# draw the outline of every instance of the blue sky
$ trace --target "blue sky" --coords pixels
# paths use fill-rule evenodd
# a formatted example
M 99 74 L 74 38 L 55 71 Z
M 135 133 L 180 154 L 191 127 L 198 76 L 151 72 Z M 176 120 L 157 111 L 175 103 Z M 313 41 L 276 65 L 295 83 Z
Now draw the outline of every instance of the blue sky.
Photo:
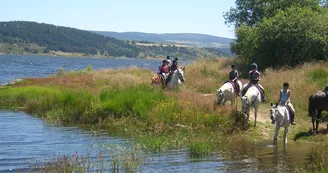
M 1 2 L 0 11 L 0 21 L 24 20 L 40 22 L 89 30 L 110 31 L 124 32 L 129 31 L 133 31 L 155 33 L 199 33 L 232 38 L 234 37 L 234 28 L 225 25 L 222 13 L 227 11 L 235 5 L 233 0 L 163 0 L 159 1 L 155 0 L 6 0 Z

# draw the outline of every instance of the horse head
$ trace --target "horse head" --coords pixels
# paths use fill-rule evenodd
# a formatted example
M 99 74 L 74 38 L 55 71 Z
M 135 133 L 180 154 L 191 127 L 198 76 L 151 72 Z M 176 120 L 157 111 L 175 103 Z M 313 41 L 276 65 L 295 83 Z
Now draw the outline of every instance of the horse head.
M 241 99 L 242 103 L 242 113 L 243 113 L 247 114 L 250 110 L 251 105 L 248 100 L 247 96 L 243 96 Z
M 217 89 L 217 98 L 218 96 L 217 104 L 220 105 L 221 105 L 224 98 L 224 94 L 220 88 L 218 91 Z
M 275 104 L 275 105 L 271 103 L 270 112 L 270 116 L 271 122 L 273 125 L 276 120 L 277 113 L 278 109 L 277 111 L 278 104 Z
M 178 70 L 177 68 L 177 74 L 180 81 L 183 82 L 185 81 L 184 72 L 185 68 L 181 69 L 180 67 Z

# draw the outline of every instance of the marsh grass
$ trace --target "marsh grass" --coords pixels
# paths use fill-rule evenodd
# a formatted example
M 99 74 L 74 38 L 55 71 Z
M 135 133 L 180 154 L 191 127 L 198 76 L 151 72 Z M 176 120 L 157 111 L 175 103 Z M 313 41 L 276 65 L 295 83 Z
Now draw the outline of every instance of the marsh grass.
M 264 127 L 268 127 L 273 133 L 273 127 L 261 122 L 257 128 L 250 127 L 243 116 L 230 107 L 219 107 L 215 105 L 216 91 L 227 79 L 231 64 L 237 62 L 229 59 L 212 59 L 210 60 L 199 60 L 186 67 L 186 81 L 179 91 L 166 91 L 149 85 L 152 72 L 134 67 L 114 70 L 106 70 L 94 71 L 90 68 L 81 72 L 70 72 L 63 75 L 37 79 L 27 79 L 22 83 L 0 90 L 0 107 L 4 109 L 14 109 L 21 108 L 27 112 L 58 123 L 68 123 L 92 125 L 107 130 L 114 130 L 125 136 L 133 138 L 143 149 L 160 152 L 175 147 L 187 148 L 190 154 L 196 156 L 205 154 L 209 151 L 213 151 L 231 148 L 236 141 L 244 141 L 262 138 Z M 293 69 L 283 68 L 278 70 L 266 69 L 260 82 L 265 89 L 269 101 L 274 103 L 278 101 L 279 95 L 283 82 L 289 82 L 292 93 L 292 100 L 297 112 L 296 119 L 298 126 L 290 129 L 289 138 L 307 140 L 313 140 L 317 138 L 311 135 L 304 137 L 311 127 L 307 112 L 307 105 L 308 97 L 317 90 L 323 89 L 326 79 L 325 70 L 328 66 L 326 63 L 308 63 Z M 245 64 L 237 63 L 239 67 L 247 69 Z M 264 114 L 269 106 L 261 106 Z M 242 79 L 244 84 L 247 80 Z
M 75 153 L 70 156 L 65 155 L 52 158 L 44 158 L 43 160 L 39 160 L 33 159 L 28 163 L 29 167 L 29 171 L 34 172 L 54 173 L 55 172 L 71 173 L 73 172 L 78 173 L 101 172 L 123 172 L 132 173 L 136 172 L 140 169 L 140 165 L 143 163 L 146 156 L 142 151 L 138 145 L 131 147 L 124 147 L 117 145 L 113 145 L 107 146 L 106 144 L 94 157 L 89 153 L 82 155 Z

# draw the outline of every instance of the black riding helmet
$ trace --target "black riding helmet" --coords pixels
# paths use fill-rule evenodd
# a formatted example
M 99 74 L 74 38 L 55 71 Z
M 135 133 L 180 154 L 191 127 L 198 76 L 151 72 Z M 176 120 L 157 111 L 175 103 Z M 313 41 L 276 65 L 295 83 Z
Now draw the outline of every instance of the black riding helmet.
M 286 83 L 283 83 L 283 87 L 289 87 L 289 83 L 288 82 L 284 82 Z

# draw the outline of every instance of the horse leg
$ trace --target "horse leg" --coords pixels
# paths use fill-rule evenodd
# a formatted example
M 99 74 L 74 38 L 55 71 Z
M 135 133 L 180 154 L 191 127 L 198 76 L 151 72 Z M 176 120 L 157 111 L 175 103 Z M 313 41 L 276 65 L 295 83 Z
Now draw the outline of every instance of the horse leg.
M 277 144 L 278 136 L 280 128 L 277 122 L 276 123 L 275 132 L 273 141 L 273 145 L 276 145 Z
M 256 127 L 257 123 L 257 114 L 258 108 L 254 108 L 254 112 L 255 122 L 254 127 Z
M 321 118 L 321 115 L 322 111 L 320 110 L 321 111 L 317 111 L 317 115 L 316 124 L 316 133 L 320 132 L 319 131 L 319 122 L 321 121 L 317 120 Z
M 222 105 L 224 106 L 227 101 L 227 99 L 225 98 L 223 98 Z
M 287 136 L 288 130 L 288 126 L 286 127 L 284 127 L 284 135 L 283 136 L 284 144 L 287 144 Z
M 312 118 L 313 132 L 315 132 L 316 131 L 315 126 L 315 119 L 313 115 Z

